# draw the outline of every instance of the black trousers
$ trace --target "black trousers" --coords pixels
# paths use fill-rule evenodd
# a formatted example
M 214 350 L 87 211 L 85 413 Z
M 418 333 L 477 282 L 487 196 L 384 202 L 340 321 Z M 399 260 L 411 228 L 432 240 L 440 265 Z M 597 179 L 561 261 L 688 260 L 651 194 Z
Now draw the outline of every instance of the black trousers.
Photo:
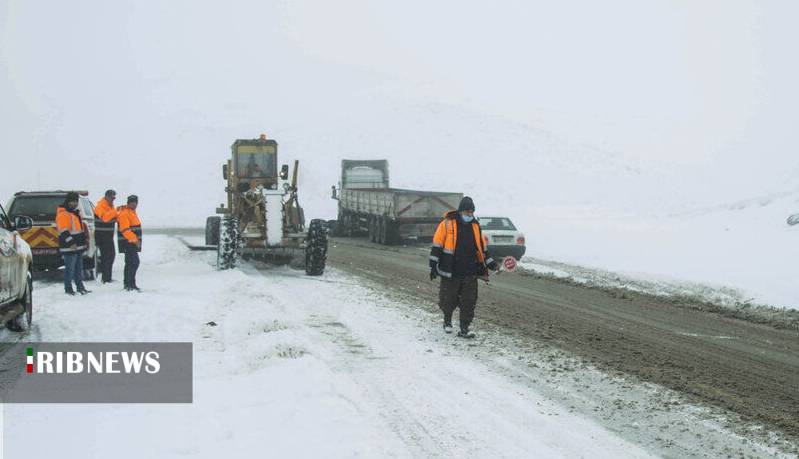
M 451 278 L 441 277 L 439 296 L 439 305 L 444 315 L 445 320 L 450 322 L 455 309 L 460 308 L 459 318 L 461 329 L 467 329 L 473 320 L 478 294 L 477 276 L 472 275 L 461 278 Z
M 137 287 L 136 280 L 136 275 L 140 262 L 137 247 L 128 243 L 124 250 L 125 257 L 124 276 L 123 282 L 125 288 L 130 287 Z
M 98 270 L 102 275 L 102 282 L 108 282 L 112 280 L 112 269 L 116 254 L 115 242 L 114 238 L 115 234 L 114 232 L 107 232 L 95 231 L 95 238 L 97 246 L 100 251 L 100 254 Z

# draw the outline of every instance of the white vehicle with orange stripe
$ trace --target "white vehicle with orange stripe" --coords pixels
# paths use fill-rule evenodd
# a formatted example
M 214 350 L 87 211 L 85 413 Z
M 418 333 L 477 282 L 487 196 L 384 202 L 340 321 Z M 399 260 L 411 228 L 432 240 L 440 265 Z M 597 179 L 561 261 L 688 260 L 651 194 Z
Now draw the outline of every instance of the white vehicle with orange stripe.
M 6 207 L 11 221 L 17 216 L 27 216 L 33 219 L 33 227 L 20 233 L 30 247 L 33 255 L 33 270 L 38 271 L 55 270 L 63 266 L 63 260 L 59 252 L 58 235 L 55 221 L 56 209 L 63 203 L 68 191 L 48 191 L 17 192 Z M 94 213 L 94 207 L 88 197 L 88 191 L 77 191 L 80 197 L 78 206 L 81 217 L 87 227 L 89 246 L 88 250 L 84 253 L 84 279 L 90 280 L 95 278 L 95 268 L 97 264 L 97 250 L 94 239 L 95 220 Z

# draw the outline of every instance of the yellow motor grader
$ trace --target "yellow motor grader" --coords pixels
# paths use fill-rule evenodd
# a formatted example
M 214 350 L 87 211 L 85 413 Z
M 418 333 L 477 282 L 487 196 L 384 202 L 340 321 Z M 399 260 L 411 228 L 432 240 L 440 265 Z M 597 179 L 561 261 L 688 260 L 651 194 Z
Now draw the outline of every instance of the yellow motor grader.
M 216 209 L 217 215 L 208 217 L 205 230 L 206 245 L 217 247 L 217 268 L 223 270 L 235 267 L 239 257 L 274 262 L 303 261 L 307 275 L 321 275 L 325 268 L 327 249 L 327 228 L 324 220 L 312 219 L 306 228 L 303 210 L 298 203 L 297 184 L 299 161 L 295 160 L 293 172 L 289 181 L 289 166 L 284 164 L 278 172 L 278 143 L 262 134 L 259 139 L 237 139 L 231 147 L 232 157 L 223 165 L 222 172 L 226 185 L 227 202 Z

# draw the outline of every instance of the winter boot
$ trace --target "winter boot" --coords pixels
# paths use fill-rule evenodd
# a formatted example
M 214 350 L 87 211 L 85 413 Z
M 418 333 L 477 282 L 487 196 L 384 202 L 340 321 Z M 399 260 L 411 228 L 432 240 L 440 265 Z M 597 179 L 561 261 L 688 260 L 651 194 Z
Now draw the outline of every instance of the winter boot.
M 452 333 L 453 329 L 452 324 L 452 316 L 451 314 L 447 315 L 445 312 L 444 318 L 444 322 L 443 327 L 445 332 L 448 333 Z
M 476 337 L 475 333 L 471 331 L 470 331 L 468 327 L 461 327 L 461 328 L 457 335 L 459 337 L 470 339 L 472 339 Z

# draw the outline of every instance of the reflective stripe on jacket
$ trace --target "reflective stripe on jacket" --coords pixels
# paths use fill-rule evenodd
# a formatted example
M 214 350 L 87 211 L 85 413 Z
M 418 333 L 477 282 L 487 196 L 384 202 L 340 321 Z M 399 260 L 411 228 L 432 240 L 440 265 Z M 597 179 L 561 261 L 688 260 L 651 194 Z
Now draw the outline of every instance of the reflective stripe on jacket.
M 459 220 L 457 211 L 452 211 L 447 213 L 435 232 L 429 258 L 430 266 L 432 269 L 436 269 L 440 276 L 450 278 L 453 274 L 455 252 L 457 244 L 457 225 L 467 224 Z M 477 259 L 481 272 L 485 272 L 485 268 L 495 269 L 496 265 L 495 261 L 489 255 L 486 248 L 478 221 L 475 218 L 471 223 L 474 235 Z
M 117 209 L 112 206 L 105 198 L 101 198 L 98 202 L 94 210 L 95 218 L 95 232 L 106 233 L 113 233 L 115 230 L 115 226 L 117 221 L 118 215 Z
M 127 206 L 120 206 L 118 209 L 118 218 L 117 216 L 118 227 L 117 238 L 119 251 L 124 251 L 130 245 L 138 245 L 138 250 L 141 251 L 141 246 L 142 232 L 141 223 L 136 213 L 136 211 Z
M 58 233 L 59 245 L 59 251 L 62 253 L 71 253 L 83 251 L 87 248 L 87 240 L 86 229 L 77 211 L 69 211 L 62 206 L 57 208 L 56 217 L 56 224 Z

